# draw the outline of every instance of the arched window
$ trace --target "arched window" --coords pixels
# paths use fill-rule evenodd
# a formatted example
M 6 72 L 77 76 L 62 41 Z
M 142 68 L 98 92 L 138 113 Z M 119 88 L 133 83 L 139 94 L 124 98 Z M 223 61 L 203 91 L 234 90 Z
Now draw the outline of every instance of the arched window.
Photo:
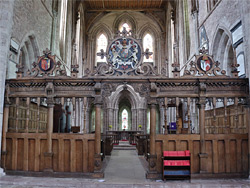
M 122 129 L 128 129 L 128 112 L 125 108 L 122 112 Z
M 130 29 L 131 31 L 132 29 L 129 23 L 125 22 L 126 23 L 121 24 L 119 28 L 119 31 L 122 32 L 124 27 L 125 29 L 126 27 L 126 29 L 129 33 Z
M 149 52 L 153 52 L 153 54 L 149 56 L 148 60 L 146 56 L 144 56 L 144 62 L 153 62 L 153 56 L 154 52 L 153 47 L 153 38 L 151 34 L 147 33 L 143 38 L 143 48 L 145 52 L 148 48 Z
M 97 42 L 96 53 L 99 53 L 102 49 L 105 53 L 106 51 L 106 50 L 108 43 L 107 37 L 102 33 L 101 33 L 97 39 L 96 44 Z M 101 62 L 106 62 L 106 58 L 105 56 L 102 60 L 101 56 L 96 56 L 96 63 Z

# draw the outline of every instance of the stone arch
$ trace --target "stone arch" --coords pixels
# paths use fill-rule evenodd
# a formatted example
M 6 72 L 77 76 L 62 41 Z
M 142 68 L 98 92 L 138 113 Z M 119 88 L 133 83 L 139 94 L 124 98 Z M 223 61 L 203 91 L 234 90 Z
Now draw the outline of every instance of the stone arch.
M 92 33 L 90 36 L 89 34 L 89 38 L 93 39 L 97 39 L 96 38 L 99 34 L 103 32 L 104 33 L 105 33 L 108 38 L 108 40 L 111 40 L 112 38 L 112 32 L 108 26 L 105 24 L 101 23 L 99 24 L 94 27 L 90 29 L 88 33 Z
M 151 23 L 148 23 L 141 27 L 141 28 L 138 32 L 139 39 L 143 40 L 143 38 L 147 33 L 151 34 L 151 35 L 153 39 L 153 45 L 154 53 L 153 57 L 154 65 L 157 61 L 159 65 L 160 65 L 160 61 L 159 63 L 158 61 L 158 60 L 162 59 L 160 58 L 161 54 L 161 49 L 160 51 L 161 47 L 160 48 L 161 44 L 161 36 L 157 30 L 158 29 L 156 29 L 149 24 Z M 142 50 L 145 51 L 145 49 Z M 160 67 L 160 66 L 157 66 L 159 67 Z
M 94 67 L 92 66 L 97 66 L 96 61 L 96 45 L 97 47 L 96 41 L 98 36 L 102 33 L 107 37 L 108 42 L 108 44 L 112 37 L 112 35 L 111 31 L 108 26 L 102 23 L 100 24 L 99 24 L 95 27 L 94 27 L 88 32 L 92 34 L 90 36 L 89 34 L 88 47 L 89 51 L 88 56 L 89 62 L 96 62 L 93 64 L 89 65 L 91 70 Z M 106 50 L 105 48 L 104 50 Z
M 24 67 L 24 74 L 26 74 L 26 71 L 30 69 L 31 69 L 32 63 L 37 61 L 37 58 L 40 54 L 38 44 L 35 35 L 33 31 L 32 31 L 28 33 L 27 33 L 22 40 L 22 41 L 19 48 L 18 53 L 18 61 L 20 64 L 21 62 Z
M 130 103 L 131 113 L 132 118 L 131 122 L 132 122 L 131 130 L 138 130 L 138 124 L 145 125 L 142 129 L 146 128 L 146 110 L 147 106 L 146 103 L 146 99 L 145 97 L 141 97 L 134 89 L 131 85 L 125 84 L 127 85 L 121 85 L 117 87 L 116 91 L 112 92 L 110 96 L 108 97 L 107 98 L 106 102 L 106 106 L 108 110 L 108 114 L 107 121 L 105 121 L 109 124 L 105 126 L 107 130 L 107 126 L 109 125 L 113 125 L 115 130 L 118 130 L 119 125 L 119 119 L 118 115 L 119 111 L 119 105 L 122 101 L 127 100 L 128 103 Z
M 232 40 L 231 35 L 227 28 L 223 26 L 218 26 L 214 36 L 213 41 L 211 45 L 212 46 L 211 51 L 212 49 L 212 55 L 214 56 L 214 60 L 217 61 L 221 62 L 220 67 L 225 70 L 226 70 L 227 74 L 227 75 L 231 75 L 231 64 L 233 63 L 234 59 L 233 48 L 232 44 Z
M 134 17 L 127 12 L 125 12 L 120 15 L 121 16 L 116 17 L 116 18 L 113 23 L 113 32 L 116 33 L 118 31 L 119 27 L 122 22 L 127 22 L 131 24 L 132 32 L 132 33 L 136 33 L 137 29 L 137 25 L 136 20 L 133 18 Z

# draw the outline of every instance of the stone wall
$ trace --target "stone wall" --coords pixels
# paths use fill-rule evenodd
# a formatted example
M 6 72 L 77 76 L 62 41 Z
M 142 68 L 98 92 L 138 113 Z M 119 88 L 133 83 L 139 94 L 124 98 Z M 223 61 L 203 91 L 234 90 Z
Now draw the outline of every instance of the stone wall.
M 19 45 L 18 54 L 9 62 L 9 66 L 8 77 L 15 78 L 15 69 L 12 68 L 16 67 L 12 64 L 19 62 L 19 58 L 20 52 L 21 47 L 25 45 L 25 43 L 29 42 L 29 37 L 34 37 L 34 40 L 37 45 L 37 52 L 35 53 L 31 51 L 30 53 L 34 53 L 35 55 L 30 61 L 36 61 L 36 55 L 42 55 L 43 50 L 47 48 L 50 49 L 51 41 L 52 17 L 52 0 L 43 1 L 41 0 L 16 0 L 14 5 L 13 26 L 13 30 L 11 36 L 12 39 Z
M 0 150 L 1 152 L 2 134 L 2 129 L 3 115 L 4 93 L 5 87 L 6 71 L 8 55 L 10 40 L 10 34 L 12 29 L 12 25 L 13 9 L 14 0 L 1 0 L 0 3 L 0 62 L 1 66 L 0 71 Z M 1 167 L 0 169 L 0 177 L 2 172 Z M 1 161 L 1 156 L 0 159 Z

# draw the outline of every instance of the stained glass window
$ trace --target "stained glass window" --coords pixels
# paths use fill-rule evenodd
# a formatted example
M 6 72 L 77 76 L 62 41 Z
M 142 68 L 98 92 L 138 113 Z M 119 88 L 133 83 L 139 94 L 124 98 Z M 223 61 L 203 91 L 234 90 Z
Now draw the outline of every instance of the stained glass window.
M 153 40 L 152 36 L 148 33 L 143 37 L 143 47 L 145 52 L 147 48 L 148 50 L 149 48 L 149 52 L 153 52 L 154 55 L 153 44 Z M 144 57 L 144 62 L 153 62 L 153 55 L 150 55 L 148 59 L 147 59 L 145 55 Z
M 97 49 L 96 53 L 100 52 L 102 48 L 103 49 L 105 53 L 106 51 L 106 50 L 108 42 L 107 37 L 102 33 L 97 39 Z M 96 62 L 106 62 L 106 58 L 105 56 L 102 60 L 101 57 L 102 56 L 96 56 Z
M 128 129 L 128 112 L 125 108 L 122 112 L 122 129 Z

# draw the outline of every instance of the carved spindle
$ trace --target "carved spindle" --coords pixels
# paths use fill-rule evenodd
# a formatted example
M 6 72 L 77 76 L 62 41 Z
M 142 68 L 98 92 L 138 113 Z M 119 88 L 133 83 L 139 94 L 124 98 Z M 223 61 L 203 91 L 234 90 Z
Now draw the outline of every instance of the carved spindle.
M 169 98 L 165 97 L 164 106 L 165 104 L 164 117 L 164 127 L 165 125 L 164 130 L 164 134 L 167 134 L 168 133 L 167 124 L 167 115 L 168 103 L 168 99 Z
M 230 129 L 228 125 L 227 124 L 227 97 L 224 97 L 224 126 L 226 130 L 226 133 L 229 133 L 229 129 Z
M 65 98 L 63 97 L 61 97 L 61 99 L 62 111 L 63 115 L 67 116 L 66 109 L 65 108 L 65 104 L 64 106 L 65 102 Z M 61 125 L 60 126 L 60 132 L 62 132 L 62 128 L 65 126 Z
M 76 99 L 74 96 L 72 99 L 73 111 L 72 120 L 72 124 L 74 124 L 71 126 L 76 126 Z
M 40 97 L 38 97 L 37 100 L 37 122 L 36 133 L 40 132 L 39 131 L 40 117 L 40 100 L 41 102 Z
M 237 130 L 239 128 L 238 123 L 238 97 L 235 97 L 234 103 L 235 107 L 235 113 L 234 122 L 234 126 Z
M 19 106 L 20 100 L 18 96 L 16 99 L 16 106 L 15 104 L 16 110 L 16 117 L 15 128 L 15 132 L 18 132 L 19 116 Z
M 27 108 L 26 109 L 26 121 L 25 128 L 25 132 L 28 133 L 29 126 L 30 114 L 30 97 L 27 97 L 26 104 Z
M 179 97 L 176 97 L 176 122 L 177 134 L 181 133 L 180 132 L 181 127 L 179 127 Z
M 213 102 L 212 100 L 213 106 L 213 133 L 218 133 L 218 128 L 216 124 L 216 97 L 213 97 Z
M 191 125 L 190 114 L 190 107 L 191 99 L 189 96 L 187 99 L 187 108 L 188 122 L 188 134 L 192 133 L 191 132 L 191 128 L 190 123 Z
M 84 120 L 83 129 L 83 133 L 86 134 L 87 132 L 86 119 L 87 113 L 86 115 L 87 103 L 87 97 L 84 97 L 83 102 L 83 106 Z

